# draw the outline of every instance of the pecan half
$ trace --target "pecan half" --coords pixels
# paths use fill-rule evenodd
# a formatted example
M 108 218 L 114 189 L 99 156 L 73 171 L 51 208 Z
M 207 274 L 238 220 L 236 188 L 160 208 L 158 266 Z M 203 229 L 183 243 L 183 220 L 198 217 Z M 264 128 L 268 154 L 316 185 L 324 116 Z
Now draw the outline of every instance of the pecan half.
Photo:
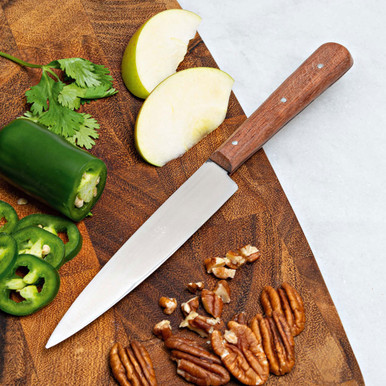
M 221 281 L 218 281 L 214 290 L 215 293 L 219 296 L 220 296 L 224 304 L 225 303 L 230 303 L 230 297 L 231 293 L 230 288 L 228 282 L 224 280 L 219 280 Z
M 283 283 L 281 288 L 276 290 L 270 286 L 264 287 L 261 297 L 261 302 L 264 310 L 267 316 L 272 317 L 273 311 L 281 312 L 285 317 L 289 326 L 290 326 L 293 336 L 297 335 L 305 328 L 305 314 L 303 301 L 297 291 L 287 283 Z
M 211 340 L 212 347 L 215 353 L 220 356 L 222 361 L 231 374 L 241 382 L 247 385 L 261 385 L 267 381 L 269 374 L 269 368 L 267 359 L 260 342 L 258 342 L 253 332 L 248 326 L 240 324 L 231 320 L 228 324 L 228 328 L 230 332 L 225 334 L 228 338 L 228 340 L 223 339 L 221 332 L 216 330 L 212 333 Z M 229 342 L 233 340 L 234 344 Z
M 189 339 L 173 336 L 165 341 L 165 346 L 172 350 L 171 355 L 171 359 L 177 362 L 177 373 L 188 381 L 198 385 L 223 385 L 229 382 L 230 376 L 227 370 L 223 367 L 220 359 L 203 348 L 194 341 Z
M 214 292 L 210 290 L 204 289 L 201 294 L 201 300 L 204 308 L 208 313 L 216 318 L 218 318 L 221 316 L 223 308 L 223 301 L 221 297 L 219 296 Z
M 159 305 L 163 308 L 163 312 L 168 315 L 169 315 L 172 313 L 173 313 L 177 306 L 177 301 L 175 298 L 161 297 L 159 300 Z
M 204 289 L 204 282 L 200 281 L 201 282 L 192 282 L 188 283 L 187 287 L 190 292 L 196 295 L 197 291 L 202 291 L 200 290 Z
M 185 317 L 191 313 L 193 311 L 197 311 L 197 310 L 199 307 L 199 299 L 197 295 L 196 297 L 192 298 L 188 301 L 181 304 L 181 310 Z
M 172 329 L 169 320 L 161 320 L 163 321 L 159 322 L 154 326 L 153 331 L 154 335 L 155 335 L 160 339 L 164 340 L 164 341 L 169 338 L 172 334 Z
M 283 283 L 281 287 L 278 291 L 282 303 L 282 307 L 284 311 L 284 314 L 291 329 L 293 336 L 299 335 L 304 329 L 306 320 L 305 313 L 304 304 L 302 299 L 299 293 L 291 286 L 287 283 Z
M 265 353 L 268 359 L 270 371 L 276 375 L 283 375 L 291 371 L 295 363 L 294 339 L 290 328 L 283 314 L 277 311 L 273 311 L 272 316 L 263 318 L 260 314 L 256 315 L 252 323 L 254 326 L 253 330 L 256 336 L 256 331 L 258 331 L 257 336 L 257 340 L 261 337 Z
M 278 311 L 278 312 L 282 313 L 281 303 L 279 294 L 278 293 L 273 287 L 269 286 L 265 286 L 261 294 L 260 300 L 266 315 L 272 318 L 272 314 L 274 310 Z
M 197 333 L 202 337 L 207 337 L 216 329 L 220 327 L 220 319 L 218 318 L 215 319 L 201 315 L 194 311 L 192 311 L 179 325 L 180 328 L 186 327 L 193 331 Z
M 142 386 L 148 385 L 153 386 L 157 385 L 156 377 L 151 359 L 146 349 L 140 342 L 132 341 L 129 348 L 128 346 L 125 350 L 120 343 L 115 343 L 112 348 L 109 355 L 111 369 L 114 376 L 118 383 L 122 386 Z

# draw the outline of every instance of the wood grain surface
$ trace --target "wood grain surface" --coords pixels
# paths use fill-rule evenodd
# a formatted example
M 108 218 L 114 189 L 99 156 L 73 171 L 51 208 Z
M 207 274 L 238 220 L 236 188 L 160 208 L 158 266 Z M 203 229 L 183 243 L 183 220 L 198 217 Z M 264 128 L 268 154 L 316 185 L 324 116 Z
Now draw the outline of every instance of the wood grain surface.
M 107 162 L 108 178 L 106 188 L 91 217 L 80 223 L 79 228 L 84 237 L 84 245 L 79 255 L 60 269 L 62 282 L 59 294 L 49 306 L 31 316 L 19 318 L 0 313 L 0 383 L 6 385 L 104 385 L 115 384 L 108 366 L 107 357 L 113 342 L 119 341 L 125 346 L 132 338 L 143 342 L 152 357 L 160 385 L 182 385 L 187 383 L 176 374 L 175 368 L 162 344 L 151 332 L 153 325 L 165 317 L 157 303 L 161 296 L 176 297 L 180 304 L 191 296 L 186 290 L 187 282 L 202 280 L 211 288 L 216 280 L 205 273 L 203 263 L 206 257 L 224 255 L 227 251 L 249 243 L 257 245 L 262 253 L 261 259 L 252 265 L 243 267 L 231 282 L 232 302 L 224 309 L 223 318 L 226 322 L 237 312 L 245 310 L 249 318 L 261 310 L 259 299 L 262 288 L 268 284 L 276 286 L 288 280 L 304 297 L 307 319 L 306 328 L 296 339 L 296 365 L 291 373 L 283 377 L 271 376 L 267 384 L 338 384 L 353 385 L 364 384 L 361 373 L 335 308 L 308 244 L 288 201 L 263 150 L 259 151 L 232 176 L 240 189 L 219 211 L 159 269 L 112 309 L 73 337 L 47 351 L 44 346 L 54 328 L 72 302 L 100 268 L 153 212 L 175 191 L 246 118 L 233 93 L 225 123 L 182 157 L 161 168 L 156 168 L 143 162 L 135 151 L 133 137 L 135 119 L 142 102 L 125 89 L 120 76 L 120 61 L 129 38 L 146 19 L 163 9 L 180 7 L 174 0 L 139 1 L 109 0 L 72 0 L 61 2 L 46 0 L 13 1 L 0 0 L 0 49 L 30 62 L 43 63 L 66 57 L 81 57 L 109 66 L 119 93 L 113 97 L 86 105 L 85 110 L 96 117 L 101 125 L 100 138 L 91 152 Z M 26 110 L 25 91 L 39 80 L 39 70 L 22 68 L 11 62 L 0 59 L 0 126 L 4 126 Z M 17 199 L 25 195 L 0 179 L 0 198 L 14 206 L 21 217 L 33 212 L 54 213 L 49 209 L 31 198 L 26 206 L 17 205 Z M 198 34 L 190 45 L 188 54 L 181 68 L 216 65 Z M 182 318 L 178 310 L 169 317 L 175 333 Z M 180 331 L 181 335 L 195 337 L 193 332 Z M 138 250 L 138 258 L 146 259 Z M 311 53 L 305 51 L 303 60 Z

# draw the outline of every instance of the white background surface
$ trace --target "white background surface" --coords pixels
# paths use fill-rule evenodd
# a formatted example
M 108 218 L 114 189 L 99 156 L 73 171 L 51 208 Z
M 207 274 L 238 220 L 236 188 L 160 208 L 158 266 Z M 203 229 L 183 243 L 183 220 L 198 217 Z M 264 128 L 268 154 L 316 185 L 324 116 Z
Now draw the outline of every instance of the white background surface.
M 386 246 L 386 154 L 386 2 L 379 0 L 237 0 L 210 1 L 206 0 L 179 0 L 181 6 L 202 16 L 199 32 L 220 67 L 235 78 L 234 91 L 248 117 L 283 80 L 295 70 L 302 61 L 324 42 L 333 41 L 343 44 L 349 49 L 354 59 L 354 65 L 350 71 L 275 136 L 264 148 L 307 237 L 342 321 L 367 385 L 386 385 L 386 300 L 385 296 Z

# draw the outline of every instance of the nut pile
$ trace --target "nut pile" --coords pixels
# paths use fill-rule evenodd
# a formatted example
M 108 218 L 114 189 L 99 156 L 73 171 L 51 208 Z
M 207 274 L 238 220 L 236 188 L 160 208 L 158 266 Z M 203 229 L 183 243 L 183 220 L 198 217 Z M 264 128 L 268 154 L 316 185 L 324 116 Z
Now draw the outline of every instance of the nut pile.
M 213 354 L 194 340 L 173 335 L 169 320 L 163 320 L 154 326 L 153 333 L 164 342 L 165 347 L 170 351 L 170 358 L 177 363 L 177 373 L 187 381 L 197 385 L 226 385 L 230 380 L 231 375 L 240 382 L 247 385 L 262 385 L 268 380 L 269 374 L 282 375 L 289 373 L 295 365 L 295 338 L 305 328 L 305 314 L 303 301 L 298 292 L 286 282 L 276 289 L 270 286 L 264 286 L 260 298 L 265 315 L 257 314 L 249 322 L 245 312 L 234 315 L 225 328 L 221 317 L 224 305 L 231 302 L 231 289 L 225 278 L 233 278 L 236 272 L 242 265 L 256 261 L 260 256 L 260 252 L 254 246 L 248 245 L 235 252 L 229 251 L 224 258 L 217 257 L 206 259 L 204 262 L 207 272 L 215 275 L 219 279 L 214 288 L 208 290 L 203 282 L 189 282 L 187 288 L 194 296 L 181 304 L 181 311 L 184 318 L 178 327 L 190 329 L 206 340 L 211 346 Z M 145 363 L 151 370 L 131 381 L 132 375 L 137 366 L 128 366 L 134 355 L 127 355 L 127 361 L 122 353 L 126 353 L 119 344 L 114 344 L 110 354 L 110 361 L 114 376 L 121 385 L 142 384 L 156 385 L 156 381 L 150 358 L 143 346 L 141 353 L 142 361 L 137 359 L 138 365 Z M 165 314 L 170 315 L 178 307 L 176 298 L 161 297 L 159 303 Z M 200 303 L 208 315 L 199 314 Z M 136 346 L 138 342 L 131 342 L 132 352 Z M 143 377 L 149 383 L 139 383 Z

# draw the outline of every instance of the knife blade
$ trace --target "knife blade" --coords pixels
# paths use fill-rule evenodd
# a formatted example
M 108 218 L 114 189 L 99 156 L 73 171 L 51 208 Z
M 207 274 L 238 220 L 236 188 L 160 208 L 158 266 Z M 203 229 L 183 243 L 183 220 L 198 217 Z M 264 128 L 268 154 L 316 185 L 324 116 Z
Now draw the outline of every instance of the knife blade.
M 236 170 L 291 119 L 338 79 L 352 66 L 353 62 L 351 55 L 346 48 L 336 43 L 326 43 L 320 47 L 290 76 L 268 98 L 188 180 L 180 186 L 124 244 L 92 280 L 74 302 L 60 321 L 46 344 L 46 348 L 50 348 L 71 336 L 86 326 L 114 305 L 143 281 L 163 263 L 211 217 L 238 189 L 237 185 L 229 176 Z

